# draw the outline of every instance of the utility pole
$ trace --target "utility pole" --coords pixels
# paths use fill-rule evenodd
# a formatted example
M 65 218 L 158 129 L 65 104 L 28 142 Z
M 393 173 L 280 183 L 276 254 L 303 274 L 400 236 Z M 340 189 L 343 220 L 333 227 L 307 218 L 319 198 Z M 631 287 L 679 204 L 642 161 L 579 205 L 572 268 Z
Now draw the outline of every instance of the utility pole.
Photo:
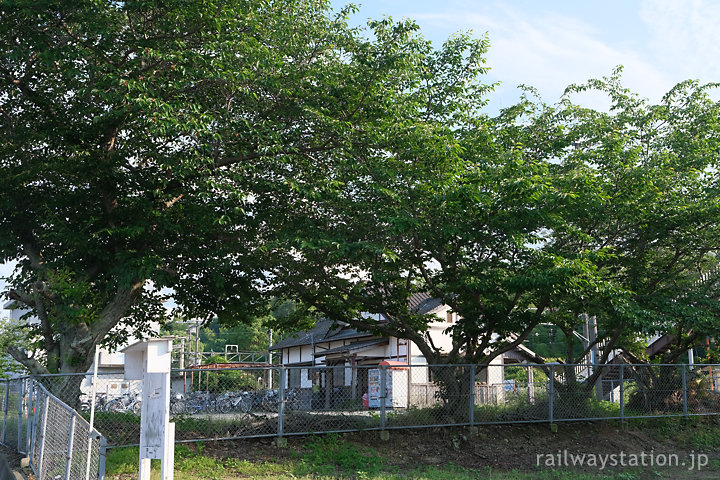
M 201 322 L 199 320 L 195 319 L 195 352 L 195 358 L 194 362 L 195 366 L 200 365 L 199 356 L 199 332 L 200 324 Z
M 592 364 L 592 353 L 590 349 L 590 335 L 591 337 L 589 322 L 589 316 L 586 312 L 582 314 L 583 320 L 583 339 L 582 337 L 583 345 L 583 350 L 589 350 L 584 359 L 578 359 L 584 363 Z M 591 373 L 589 369 L 590 374 Z
M 592 357 L 593 371 L 596 369 L 603 369 L 603 365 L 599 365 L 599 350 L 597 340 L 598 331 L 597 326 L 597 320 L 595 314 L 589 318 L 589 334 L 588 341 L 592 344 L 591 351 Z M 601 401 L 604 399 L 603 382 L 603 372 L 599 375 L 595 385 L 596 393 L 596 398 Z

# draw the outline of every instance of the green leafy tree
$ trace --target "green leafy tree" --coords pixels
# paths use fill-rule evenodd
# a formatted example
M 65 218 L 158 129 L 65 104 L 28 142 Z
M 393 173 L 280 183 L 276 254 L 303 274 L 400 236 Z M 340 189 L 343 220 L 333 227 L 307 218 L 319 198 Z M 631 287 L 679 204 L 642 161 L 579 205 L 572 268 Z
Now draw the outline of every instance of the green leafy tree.
M 477 116 L 472 107 L 479 88 L 468 80 L 465 95 L 454 101 L 471 103 L 455 109 L 470 112 L 461 122 L 455 117 L 427 118 L 423 129 L 411 141 L 398 134 L 379 158 L 348 173 L 337 196 L 319 199 L 292 223 L 287 222 L 287 240 L 300 255 L 289 255 L 278 269 L 304 300 L 322 312 L 366 330 L 412 339 L 430 363 L 487 363 L 523 341 L 548 312 L 548 308 L 589 287 L 597 288 L 598 280 L 590 257 L 575 253 L 563 255 L 541 246 L 549 233 L 561 219 L 564 198 L 571 195 L 556 188 L 549 165 L 558 147 L 539 144 L 535 139 L 542 123 L 523 124 L 519 118 L 529 113 L 525 104 L 493 120 Z M 408 298 L 417 291 L 430 291 L 461 316 L 461 320 L 449 328 L 454 342 L 450 352 L 441 352 L 425 334 L 432 316 L 424 317 L 408 310 Z M 463 72 L 470 69 L 464 62 L 480 54 L 462 54 L 462 50 L 483 46 L 457 43 L 445 46 L 456 51 L 437 55 L 458 59 L 451 67 Z M 361 312 L 382 313 L 389 321 L 379 322 L 361 316 Z
M 576 328 L 580 312 L 597 313 L 601 334 L 597 343 L 602 342 L 599 363 L 604 363 L 613 350 L 621 348 L 635 362 L 646 361 L 643 340 L 658 334 L 671 336 L 674 340 L 657 360 L 663 363 L 675 363 L 700 339 L 720 333 L 720 288 L 718 266 L 720 244 L 717 218 L 720 195 L 718 169 L 720 140 L 719 105 L 708 93 L 717 86 L 690 81 L 679 83 L 657 104 L 651 104 L 621 86 L 618 70 L 610 77 L 570 87 L 568 93 L 593 89 L 607 94 L 612 104 L 610 112 L 599 112 L 565 103 L 557 118 L 564 124 L 573 140 L 572 146 L 563 151 L 556 168 L 566 187 L 582 193 L 567 217 L 568 228 L 580 232 L 569 241 L 556 239 L 557 248 L 609 253 L 595 264 L 624 294 L 610 302 L 598 302 L 597 297 L 587 296 L 573 306 L 563 329 Z M 676 368 L 662 368 L 658 377 L 648 381 L 666 392 L 673 391 L 668 387 L 679 382 Z M 591 390 L 602 369 L 585 381 L 585 391 Z
M 569 143 L 547 121 L 548 114 L 528 101 L 503 112 L 498 118 L 488 118 L 478 112 L 490 87 L 481 83 L 486 42 L 459 35 L 437 51 L 429 50 L 424 57 L 429 78 L 406 91 L 417 100 L 389 126 L 380 151 L 362 162 L 331 172 L 337 180 L 335 190 L 292 197 L 294 217 L 283 217 L 276 228 L 284 234 L 286 256 L 279 256 L 275 274 L 302 301 L 323 314 L 366 331 L 411 339 L 430 364 L 443 365 L 474 363 L 484 365 L 521 343 L 540 322 L 562 311 L 550 308 L 594 290 L 611 288 L 595 269 L 593 256 L 582 252 L 561 252 L 548 247 L 547 236 L 564 225 L 562 213 L 573 193 L 558 189 L 551 166 L 559 151 Z M 449 351 L 439 349 L 428 334 L 429 323 L 438 319 L 409 310 L 410 295 L 424 290 L 451 306 L 461 319 L 447 328 L 453 342 Z M 460 399 L 467 382 L 456 381 L 467 373 L 440 367 L 434 374 L 444 386 L 447 399 Z M 367 316 L 363 312 L 383 315 L 383 322 Z M 546 141 L 552 133 L 560 140 L 555 142 Z
M 20 344 L 8 347 L 12 356 L 34 373 L 85 371 L 90 366 L 94 345 L 118 346 L 130 335 L 146 336 L 152 320 L 164 320 L 163 288 L 170 287 L 182 313 L 188 317 L 244 318 L 265 307 L 267 245 L 276 233 L 265 224 L 266 212 L 283 211 L 285 191 L 331 189 L 334 179 L 323 172 L 338 159 L 358 161 L 375 146 L 378 134 L 411 99 L 405 89 L 417 79 L 416 51 L 421 48 L 410 22 L 372 21 L 368 32 L 347 27 L 347 10 L 334 15 L 322 0 L 193 2 L 182 1 L 144 2 L 130 0 L 118 2 L 67 1 L 53 2 L 17 1 L 0 3 L 0 165 L 4 180 L 0 189 L 1 258 L 19 262 L 8 295 L 40 320 L 34 334 L 43 355 L 35 356 Z
M 717 105 L 706 96 L 707 88 L 688 81 L 675 87 L 659 105 L 649 105 L 621 87 L 618 74 L 608 79 L 592 81 L 585 87 L 571 87 L 569 92 L 594 87 L 609 94 L 614 106 L 609 113 L 578 107 L 565 98 L 554 107 L 526 99 L 492 119 L 477 115 L 473 83 L 460 85 L 453 99 L 467 116 L 448 115 L 412 122 L 415 136 L 397 135 L 387 141 L 383 150 L 372 162 L 354 166 L 340 181 L 341 186 L 331 195 L 302 197 L 301 216 L 284 225 L 292 252 L 278 268 L 305 301 L 324 314 L 365 330 L 412 340 L 431 364 L 477 363 L 483 366 L 526 339 L 540 323 L 553 323 L 571 340 L 582 313 L 595 313 L 601 322 L 602 364 L 616 347 L 637 350 L 637 338 L 653 332 L 678 332 L 678 345 L 664 359 L 673 360 L 697 338 L 717 329 L 717 266 L 718 232 Z M 451 307 L 462 318 L 448 329 L 453 341 L 450 351 L 437 349 L 426 334 L 432 316 L 424 317 L 408 310 L 408 298 L 416 291 L 428 291 Z M 471 71 L 463 63 L 469 56 L 455 43 L 452 69 Z M 565 361 L 574 362 L 586 355 L 569 341 Z M 588 395 L 602 371 L 598 370 L 581 385 L 580 395 Z M 386 320 L 379 322 L 361 315 L 363 311 L 383 314 Z M 447 388 L 457 383 L 448 377 Z
M 255 318 L 250 321 L 230 326 L 226 326 L 220 325 L 217 319 L 214 319 L 200 330 L 200 340 L 203 346 L 203 350 L 221 353 L 225 351 L 225 345 L 237 345 L 239 351 L 246 351 L 267 352 L 268 348 L 268 330 L 265 326 L 266 318 Z

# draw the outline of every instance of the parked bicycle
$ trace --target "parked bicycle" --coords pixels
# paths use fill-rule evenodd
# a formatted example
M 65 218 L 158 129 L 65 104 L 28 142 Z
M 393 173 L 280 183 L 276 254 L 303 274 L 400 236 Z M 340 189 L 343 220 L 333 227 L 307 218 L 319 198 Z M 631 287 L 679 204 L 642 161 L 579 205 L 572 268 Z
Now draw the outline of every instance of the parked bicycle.
M 248 392 L 244 391 L 242 392 L 227 392 L 221 395 L 217 400 L 217 408 L 219 412 L 224 413 L 238 412 L 247 413 L 250 411 L 252 404 L 251 396 Z
M 129 392 L 127 393 L 109 400 L 104 406 L 103 411 L 114 412 L 131 412 L 139 416 L 142 407 L 141 396 L 138 392 Z
M 192 392 L 187 395 L 185 403 L 187 413 L 191 414 L 204 413 L 214 413 L 217 409 L 217 402 L 214 394 L 207 392 Z
M 171 393 L 170 402 L 170 413 L 174 415 L 185 413 L 187 411 L 187 407 L 184 394 L 177 392 Z

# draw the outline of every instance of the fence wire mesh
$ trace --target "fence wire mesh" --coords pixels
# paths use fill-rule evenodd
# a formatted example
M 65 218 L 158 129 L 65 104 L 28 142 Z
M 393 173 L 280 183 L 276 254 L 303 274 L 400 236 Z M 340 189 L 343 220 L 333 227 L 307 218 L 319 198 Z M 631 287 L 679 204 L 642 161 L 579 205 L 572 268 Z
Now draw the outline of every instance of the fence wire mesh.
M 3 431 L 2 435 L 3 443 L 8 446 L 16 449 L 21 452 L 25 451 L 24 445 L 19 445 L 23 437 L 19 434 L 23 424 L 21 421 L 22 411 L 20 407 L 22 399 L 22 394 L 21 390 L 22 384 L 22 380 L 10 380 L 5 382 L 6 388 L 4 401 L 3 422 Z
M 104 478 L 104 458 L 105 440 L 95 429 L 91 431 L 89 423 L 83 416 L 61 400 L 52 392 L 68 394 L 67 386 L 71 384 L 79 385 L 73 377 L 56 375 L 54 376 L 16 379 L 3 382 L 3 395 L 2 405 L 3 425 L 2 438 L 4 444 L 28 455 L 30 465 L 38 480 L 63 478 L 69 480 L 92 478 Z M 89 477 L 86 476 L 88 455 L 90 455 Z M 74 397 L 79 398 L 76 390 Z
M 720 365 L 699 365 L 613 364 L 609 365 L 519 364 L 480 366 L 476 365 L 411 365 L 390 362 L 386 365 L 345 365 L 233 368 L 195 368 L 172 371 L 170 411 L 178 442 L 365 430 L 443 426 L 638 418 L 663 416 L 720 415 Z M 95 426 L 106 435 L 110 446 L 137 445 L 140 433 L 141 381 L 125 381 L 121 372 L 98 375 L 95 397 Z M 38 443 L 45 406 L 36 399 L 27 407 L 28 394 L 22 380 L 5 381 L 0 387 L 0 401 L 3 408 L 3 440 L 6 445 L 26 445 L 31 448 L 33 461 L 38 462 Z M 90 375 L 39 377 L 35 387 L 69 397 L 66 402 L 88 417 L 92 400 Z M 68 449 L 67 429 L 64 437 L 46 433 L 48 452 Z M 72 443 L 81 444 L 87 435 L 77 424 Z M 49 417 L 62 424 L 67 424 L 67 414 L 52 411 Z M 78 452 L 79 463 L 87 459 Z M 72 470 L 80 470 L 73 459 Z
M 524 364 L 479 366 L 465 365 L 404 365 L 392 363 L 387 365 L 359 366 L 348 365 L 235 368 L 197 368 L 172 371 L 170 410 L 178 441 L 192 441 L 364 430 L 442 426 L 543 422 L 683 415 L 720 414 L 720 367 L 715 366 L 641 365 L 530 365 Z M 99 376 L 96 400 L 98 428 L 107 434 L 110 446 L 133 445 L 139 442 L 140 382 L 129 382 L 116 375 Z M 89 398 L 84 398 L 80 405 L 87 409 Z

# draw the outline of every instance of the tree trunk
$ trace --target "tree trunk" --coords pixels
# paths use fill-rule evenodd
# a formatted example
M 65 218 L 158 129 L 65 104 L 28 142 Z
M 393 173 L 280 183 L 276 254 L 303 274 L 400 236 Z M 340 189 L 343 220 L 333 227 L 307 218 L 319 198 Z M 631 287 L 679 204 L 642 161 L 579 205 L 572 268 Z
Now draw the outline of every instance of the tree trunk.
M 438 365 L 430 367 L 432 378 L 439 388 L 435 395 L 443 402 L 442 409 L 443 418 L 439 420 L 443 423 L 455 424 L 456 423 L 469 423 L 470 386 L 475 384 L 475 380 L 470 378 L 471 372 L 470 366 L 466 365 L 451 365 Z

